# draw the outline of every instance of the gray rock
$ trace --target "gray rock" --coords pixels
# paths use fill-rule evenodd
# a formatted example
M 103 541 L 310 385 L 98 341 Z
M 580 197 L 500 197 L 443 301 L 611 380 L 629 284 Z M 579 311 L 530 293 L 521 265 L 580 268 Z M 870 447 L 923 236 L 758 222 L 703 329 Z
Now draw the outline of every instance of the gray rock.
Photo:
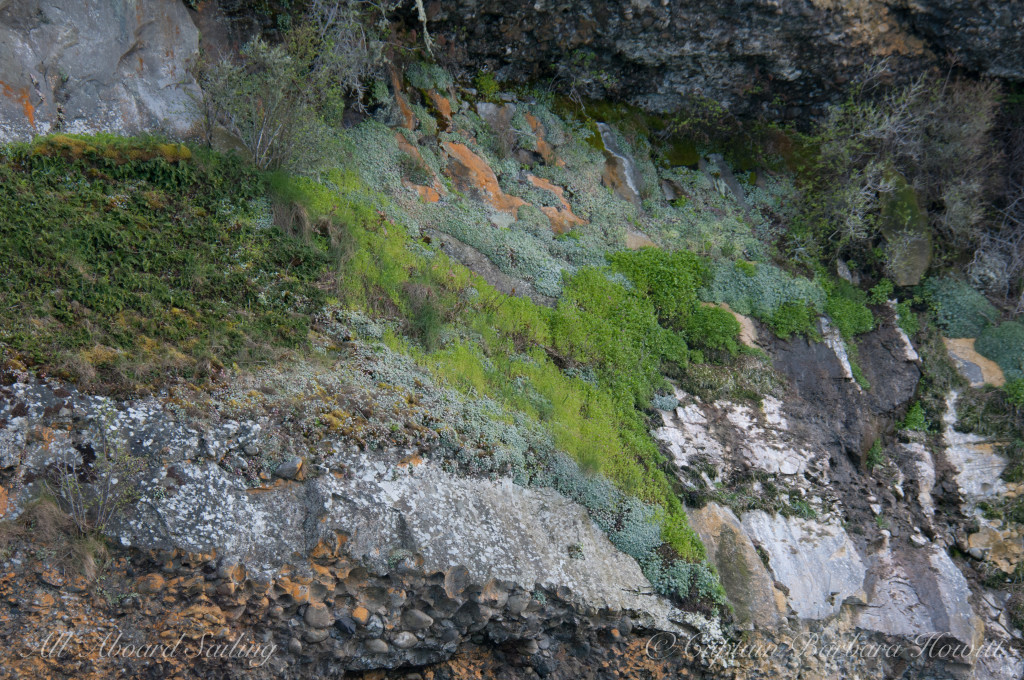
M 768 552 L 770 568 L 774 577 L 789 589 L 788 603 L 801 618 L 812 619 L 826 618 L 838 612 L 844 599 L 852 595 L 862 594 L 866 568 L 854 545 L 842 527 L 823 524 L 795 517 L 771 516 L 760 510 L 743 514 L 742 524 L 748 535 Z
M 364 646 L 367 651 L 372 654 L 385 654 L 390 650 L 389 645 L 384 640 L 377 638 L 371 639 L 365 642 Z
M 737 624 L 742 627 L 765 627 L 778 624 L 780 617 L 774 594 L 773 581 L 741 524 L 731 510 L 714 503 L 710 503 L 703 508 L 688 513 L 691 525 L 698 533 L 706 548 L 709 559 L 717 569 L 729 600 L 734 607 Z M 622 621 L 632 627 L 628 617 Z M 629 633 L 629 629 L 624 631 L 620 623 L 620 632 Z
M 531 598 L 525 595 L 515 595 L 509 597 L 507 604 L 509 612 L 514 615 L 518 615 L 525 611 L 530 602 Z
M 303 466 L 303 459 L 299 457 L 294 457 L 285 461 L 278 466 L 274 473 L 277 476 L 284 479 L 295 479 L 298 475 Z
M 312 644 L 320 643 L 327 639 L 330 635 L 330 629 L 307 629 L 303 635 L 304 640 Z
M 421 630 L 429 627 L 434 624 L 434 619 L 422 611 L 417 609 L 411 609 L 404 612 L 402 616 L 403 625 L 410 630 Z
M 289 652 L 297 655 L 302 653 L 303 646 L 301 641 L 297 638 L 294 637 L 289 640 L 288 647 Z
M 574 80 L 572 86 L 589 98 L 622 98 L 651 110 L 679 110 L 693 95 L 717 100 L 732 112 L 793 118 L 817 112 L 823 103 L 840 101 L 848 87 L 862 76 L 863 68 L 877 54 L 888 54 L 887 70 L 897 82 L 909 80 L 928 65 L 939 65 L 943 55 L 956 54 L 968 71 L 1014 80 L 1024 80 L 1024 43 L 1019 3 L 1007 0 L 927 0 L 899 4 L 890 0 L 865 0 L 853 7 L 848 4 L 727 1 L 713 5 L 697 1 L 583 0 L 571 3 L 538 2 L 509 3 L 498 0 L 451 0 L 431 9 L 430 32 L 460 46 L 453 58 L 468 73 L 486 69 L 513 81 L 528 81 L 565 60 L 566 51 L 579 50 L 592 59 L 585 72 L 603 76 Z M 764 83 L 756 92 L 744 85 L 751 82 Z
M 404 650 L 409 649 L 417 645 L 418 641 L 417 637 L 412 632 L 404 631 L 397 634 L 392 643 L 398 648 Z
M 306 609 L 304 616 L 305 623 L 311 627 L 323 629 L 328 628 L 334 623 L 334 617 L 330 610 L 322 603 L 311 603 Z
M 199 91 L 188 71 L 188 62 L 197 52 L 199 35 L 183 3 L 173 0 L 79 0 L 70 3 L 55 0 L 25 0 L 5 6 L 0 15 L 0 83 L 0 143 L 60 130 L 78 133 L 105 131 L 134 135 L 147 130 L 164 130 L 176 135 L 185 134 L 193 124 L 189 95 Z
M 974 645 L 980 641 L 984 628 L 974 614 L 969 600 L 971 593 L 966 580 L 946 552 L 933 545 L 924 549 L 900 551 L 885 549 L 871 556 L 865 586 L 868 596 L 868 606 L 859 611 L 856 624 L 867 630 L 911 638 L 927 633 L 939 633 L 950 636 L 963 644 Z

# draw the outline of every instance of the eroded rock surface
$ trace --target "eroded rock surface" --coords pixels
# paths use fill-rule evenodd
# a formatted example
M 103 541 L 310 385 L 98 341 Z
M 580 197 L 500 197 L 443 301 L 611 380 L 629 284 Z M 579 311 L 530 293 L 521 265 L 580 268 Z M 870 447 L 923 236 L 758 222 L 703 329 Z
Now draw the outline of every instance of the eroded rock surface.
M 188 63 L 197 54 L 199 34 L 183 3 L 177 0 L 151 0 L 77 1 L 27 0 L 0 4 L 0 142 L 56 131 L 79 133 L 102 131 L 131 134 L 157 130 L 181 135 L 192 126 L 191 97 L 199 93 L 188 70 Z

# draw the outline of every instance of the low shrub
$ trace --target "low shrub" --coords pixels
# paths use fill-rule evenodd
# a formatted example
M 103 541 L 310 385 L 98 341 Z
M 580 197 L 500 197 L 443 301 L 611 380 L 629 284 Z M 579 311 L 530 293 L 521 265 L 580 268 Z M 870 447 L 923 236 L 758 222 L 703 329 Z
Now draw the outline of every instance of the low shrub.
M 871 331 L 875 326 L 875 317 L 866 305 L 867 301 L 867 295 L 845 280 L 839 279 L 830 281 L 825 284 L 827 295 L 825 311 L 846 342 L 850 342 L 857 335 Z
M 777 337 L 787 340 L 794 334 L 803 335 L 810 339 L 816 339 L 820 337 L 816 324 L 818 315 L 812 306 L 798 302 L 786 302 L 779 307 L 766 322 L 769 327 Z
M 922 286 L 931 306 L 935 310 L 936 322 L 948 337 L 958 338 L 967 337 L 978 337 L 987 326 L 999 319 L 999 312 L 984 296 L 963 281 L 949 277 L 929 278 Z
M 908 411 L 904 419 L 899 425 L 900 429 L 914 431 L 918 431 L 922 432 L 927 431 L 928 425 L 925 412 L 920 402 L 915 402 Z
M 633 284 L 638 292 L 649 299 L 653 304 L 659 320 L 664 326 L 678 330 L 683 328 L 689 316 L 697 306 L 697 290 L 707 279 L 707 268 L 698 256 L 685 251 L 668 252 L 660 249 L 648 247 L 633 251 L 621 251 L 608 255 L 608 260 L 614 270 L 624 274 Z
M 825 301 L 824 292 L 820 286 L 805 278 L 793 276 L 770 264 L 758 262 L 752 276 L 748 267 L 740 267 L 729 261 L 719 261 L 712 264 L 709 283 L 699 291 L 700 299 L 710 302 L 725 302 L 738 313 L 769 322 L 778 309 L 786 303 L 799 303 L 819 311 L 823 310 Z
M 869 296 L 869 302 L 874 305 L 881 305 L 887 302 L 894 290 L 894 285 L 892 281 L 888 279 L 882 279 L 878 284 L 871 288 Z
M 701 306 L 693 311 L 685 323 L 685 334 L 691 345 L 709 350 L 725 351 L 731 356 L 735 356 L 740 349 L 737 340 L 740 330 L 740 324 L 732 313 L 722 308 L 710 306 Z
M 876 440 L 870 448 L 866 456 L 865 464 L 869 472 L 876 467 L 885 463 L 885 458 L 880 439 Z
M 1008 321 L 996 326 L 989 326 L 982 331 L 975 344 L 975 349 L 984 356 L 996 362 L 1003 371 L 1007 380 L 1014 381 L 1024 378 L 1024 324 L 1014 321 Z

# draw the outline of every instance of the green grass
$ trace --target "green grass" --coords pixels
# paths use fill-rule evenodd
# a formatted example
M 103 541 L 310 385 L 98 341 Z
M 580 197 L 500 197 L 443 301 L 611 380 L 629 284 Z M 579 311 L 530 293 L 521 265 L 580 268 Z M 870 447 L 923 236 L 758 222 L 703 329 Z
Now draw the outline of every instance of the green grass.
M 322 305 L 326 295 L 315 284 L 328 262 L 326 250 L 285 236 L 277 228 L 260 228 L 249 215 L 248 201 L 262 193 L 260 176 L 228 157 L 193 153 L 187 148 L 153 139 L 130 140 L 59 135 L 5 148 L 0 154 L 0 253 L 6 268 L 0 284 L 0 340 L 29 360 L 91 387 L 127 392 L 148 389 L 171 376 L 200 382 L 228 363 L 259 363 L 305 344 L 311 314 Z

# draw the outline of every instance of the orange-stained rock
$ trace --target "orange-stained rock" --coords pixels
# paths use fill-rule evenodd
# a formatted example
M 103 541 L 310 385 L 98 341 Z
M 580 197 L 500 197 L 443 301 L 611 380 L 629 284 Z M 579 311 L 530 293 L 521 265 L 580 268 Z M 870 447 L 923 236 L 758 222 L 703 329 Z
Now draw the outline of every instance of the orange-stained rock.
M 602 176 L 602 184 L 611 189 L 618 196 L 624 200 L 628 201 L 639 207 L 641 199 L 634 189 L 629 178 L 629 170 L 622 158 L 615 156 L 608 156 Z
M 525 118 L 536 136 L 537 151 L 547 165 L 565 166 L 565 162 L 558 158 L 553 147 L 545 140 L 545 133 L 543 125 L 539 119 L 531 113 L 527 112 Z
M 424 463 L 424 459 L 418 454 L 414 453 L 401 459 L 397 466 L 401 468 L 407 467 L 416 467 Z
M 165 587 L 166 583 L 162 575 L 155 573 L 150 573 L 139 578 L 136 584 L 136 588 L 139 593 L 145 595 L 150 595 L 160 593 Z
M 501 190 L 495 174 L 485 161 L 474 153 L 466 145 L 445 141 L 442 146 L 451 158 L 446 170 L 460 190 L 477 193 L 484 200 L 497 210 L 511 213 L 517 217 L 519 207 L 527 203 L 523 199 L 506 194 Z
M 449 130 L 452 122 L 452 109 L 450 101 L 432 89 L 427 93 L 434 106 L 448 125 Z
M 7 511 L 8 507 L 8 494 L 5 488 L 0 484 L 0 518 L 4 517 Z
M 354 620 L 361 625 L 366 625 L 370 615 L 368 609 L 362 606 L 358 606 L 352 611 L 351 615 Z
M 390 71 L 392 84 L 395 95 L 403 120 L 402 126 L 410 130 L 415 129 L 417 121 L 415 115 L 403 93 L 400 78 L 396 69 L 393 66 Z
M 407 139 L 403 133 L 396 131 L 395 133 L 395 137 L 399 150 L 410 155 L 411 156 L 420 163 L 425 165 L 421 154 L 418 148 Z
M 439 201 L 441 197 L 439 192 L 434 188 L 421 185 L 414 185 L 414 187 L 423 201 L 430 203 L 435 203 Z
M 535 187 L 549 191 L 557 196 L 562 204 L 561 208 L 553 206 L 546 206 L 539 208 L 549 219 L 553 231 L 557 234 L 563 234 L 569 231 L 574 227 L 585 224 L 587 222 L 573 213 L 570 205 L 564 196 L 564 189 L 545 179 L 528 174 L 527 178 Z

